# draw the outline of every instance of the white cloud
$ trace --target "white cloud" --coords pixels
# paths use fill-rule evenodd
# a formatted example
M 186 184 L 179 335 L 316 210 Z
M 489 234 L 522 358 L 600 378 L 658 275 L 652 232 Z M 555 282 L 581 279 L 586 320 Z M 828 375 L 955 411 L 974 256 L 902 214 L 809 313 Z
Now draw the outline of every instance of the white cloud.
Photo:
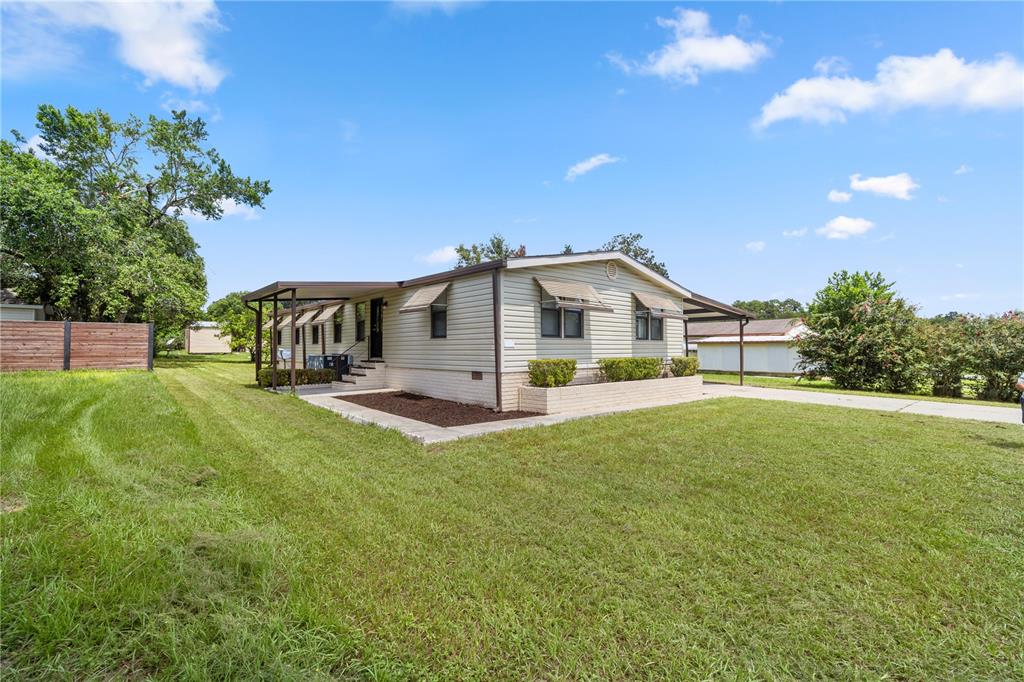
M 239 204 L 234 200 L 229 198 L 221 201 L 220 206 L 223 212 L 223 217 L 228 217 L 241 216 L 247 221 L 255 220 L 259 218 L 259 214 L 256 208 L 243 204 Z
M 18 11 L 16 25 L 4 35 L 4 41 L 13 40 L 16 48 L 24 49 L 24 37 L 38 34 L 43 26 L 50 47 L 66 54 L 76 54 L 78 50 L 69 44 L 67 34 L 73 31 L 96 29 L 107 31 L 118 37 L 117 52 L 122 62 L 143 74 L 147 85 L 162 81 L 194 91 L 213 91 L 226 74 L 206 58 L 206 36 L 209 31 L 220 29 L 219 12 L 212 0 L 182 0 L 173 2 L 122 3 L 89 2 L 40 4 L 27 11 Z M 32 69 L 32 64 L 23 64 L 23 56 L 16 52 L 11 56 L 16 69 Z M 4 56 L 7 69 L 8 51 L 5 46 Z
M 461 10 L 471 8 L 481 4 L 476 0 L 400 0 L 391 3 L 392 8 L 406 14 L 427 14 L 438 11 L 446 15 L 451 16 Z
M 759 253 L 764 251 L 766 247 L 766 243 L 763 241 L 751 241 L 746 243 L 744 248 L 748 251 L 755 253 Z
M 618 88 L 615 93 L 615 95 L 619 97 L 624 96 L 627 92 L 628 91 L 624 88 Z
M 658 50 L 649 54 L 644 62 L 639 63 L 626 60 L 620 55 L 613 53 L 606 55 L 609 61 L 627 73 L 655 76 L 691 85 L 697 84 L 701 74 L 719 71 L 738 71 L 748 69 L 770 55 L 768 47 L 760 42 L 748 42 L 734 35 L 718 36 L 711 30 L 709 16 L 706 12 L 676 8 L 674 17 L 669 18 L 657 17 L 658 25 L 673 32 L 675 39 Z
M 852 236 L 858 236 L 866 233 L 875 227 L 874 223 L 866 219 L 860 218 L 853 218 L 845 216 L 838 216 L 827 223 L 822 227 L 817 229 L 816 232 L 825 236 L 830 239 L 836 239 L 845 240 Z
M 339 122 L 342 140 L 346 143 L 351 143 L 355 141 L 359 133 L 359 125 L 356 121 L 342 118 Z
M 973 293 L 955 293 L 953 294 L 943 295 L 939 298 L 944 301 L 959 301 L 973 299 L 978 297 L 978 295 Z
M 912 200 L 911 192 L 921 187 L 906 172 L 889 176 L 861 178 L 860 174 L 850 175 L 850 188 L 856 191 L 868 192 L 905 200 Z
M 223 118 L 219 107 L 212 106 L 202 99 L 194 98 L 184 98 L 178 97 L 170 92 L 165 92 L 161 97 L 161 108 L 168 112 L 184 110 L 191 115 L 202 114 L 206 114 L 205 118 L 214 123 L 219 122 Z
M 964 267 L 965 266 L 961 263 L 956 263 L 955 266 L 958 269 L 963 269 Z
M 827 197 L 830 202 L 839 203 L 845 203 L 850 201 L 852 197 L 852 193 L 840 191 L 834 189 L 829 191 Z
M 417 256 L 417 260 L 432 264 L 441 264 L 448 263 L 457 259 L 458 255 L 454 246 L 450 245 L 446 245 L 432 251 L 428 254 Z
M 791 230 L 784 230 L 781 235 L 786 238 L 797 238 L 805 236 L 808 232 L 808 228 L 804 227 L 804 228 L 795 229 Z
M 621 160 L 606 153 L 602 153 L 579 162 L 569 168 L 564 179 L 569 182 L 573 182 L 576 178 L 586 174 L 603 165 L 616 163 Z
M 938 203 L 947 203 L 949 202 L 949 198 L 947 196 L 943 195 L 937 195 L 936 199 Z
M 1020 108 L 1024 103 L 1024 68 L 1012 55 L 1000 54 L 990 61 L 967 62 L 948 49 L 941 49 L 936 54 L 917 57 L 890 56 L 878 64 L 875 78 L 869 81 L 838 74 L 829 65 L 817 76 L 798 80 L 763 106 L 757 126 L 763 128 L 783 120 L 796 119 L 821 123 L 845 122 L 847 115 L 876 110 L 891 112 L 914 107 L 955 107 L 965 110 Z
M 822 76 L 834 76 L 845 75 L 850 70 L 850 64 L 845 58 L 837 56 L 830 56 L 819 59 L 814 66 L 814 71 Z
M 35 134 L 24 142 L 20 147 L 22 151 L 31 151 L 36 157 L 47 160 L 52 160 L 52 157 L 44 152 L 41 146 L 43 142 L 43 138 L 39 134 Z
M 954 175 L 964 175 L 973 172 L 973 168 L 966 164 L 962 164 L 954 171 Z

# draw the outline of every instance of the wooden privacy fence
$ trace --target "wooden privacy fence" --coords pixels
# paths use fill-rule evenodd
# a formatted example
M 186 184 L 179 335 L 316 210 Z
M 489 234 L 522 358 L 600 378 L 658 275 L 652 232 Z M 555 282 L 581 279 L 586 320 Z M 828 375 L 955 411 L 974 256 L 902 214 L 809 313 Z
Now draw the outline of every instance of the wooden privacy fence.
M 0 325 L 0 371 L 96 369 L 152 369 L 153 325 L 145 323 L 119 323 L 52 321 L 2 321 Z

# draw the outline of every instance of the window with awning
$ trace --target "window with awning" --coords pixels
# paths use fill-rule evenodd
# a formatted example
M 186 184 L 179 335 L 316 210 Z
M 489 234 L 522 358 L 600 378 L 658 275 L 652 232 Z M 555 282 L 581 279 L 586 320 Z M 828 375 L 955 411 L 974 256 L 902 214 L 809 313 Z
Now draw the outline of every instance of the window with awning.
M 442 283 L 425 286 L 416 291 L 410 299 L 400 308 L 399 312 L 404 313 L 417 312 L 427 310 L 444 294 L 450 283 L 444 282 Z
M 296 327 L 301 327 L 309 322 L 318 315 L 320 309 L 313 309 L 307 311 L 298 317 L 296 321 Z
M 332 319 L 334 315 L 343 305 L 342 303 L 329 305 L 322 309 L 319 313 L 312 321 L 316 324 L 324 324 Z
M 683 310 L 673 301 L 669 298 L 656 294 L 645 292 L 633 292 L 633 295 L 642 306 L 647 309 L 652 317 L 680 319 L 686 319 Z
M 602 300 L 597 292 L 591 285 L 581 282 L 558 280 L 537 277 L 536 282 L 547 295 L 556 308 L 563 308 L 597 310 L 611 312 L 614 310 Z

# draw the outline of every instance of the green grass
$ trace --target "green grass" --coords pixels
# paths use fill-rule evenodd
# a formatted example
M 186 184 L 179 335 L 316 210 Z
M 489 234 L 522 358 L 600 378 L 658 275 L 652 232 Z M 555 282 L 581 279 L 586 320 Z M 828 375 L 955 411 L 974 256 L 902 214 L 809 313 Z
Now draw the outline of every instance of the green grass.
M 934 396 L 925 393 L 901 394 L 843 389 L 838 388 L 830 381 L 801 379 L 796 377 L 757 376 L 745 375 L 745 385 L 772 388 L 778 388 L 860 395 L 940 402 L 946 402 L 976 405 L 1004 407 L 1011 409 L 1021 409 L 1013 403 L 982 400 L 967 397 L 957 398 Z M 739 384 L 739 374 L 721 373 L 702 373 L 705 383 Z
M 327 679 L 772 678 L 1021 679 L 1024 665 L 1024 431 L 1014 426 L 786 403 L 716 400 L 516 431 L 426 449 L 378 428 L 355 425 L 297 399 L 253 389 L 251 366 L 232 360 L 173 358 L 160 361 L 156 373 L 96 372 L 8 375 L 0 378 L 1 496 L 25 509 L 2 514 L 2 664 L 6 679 L 135 677 Z

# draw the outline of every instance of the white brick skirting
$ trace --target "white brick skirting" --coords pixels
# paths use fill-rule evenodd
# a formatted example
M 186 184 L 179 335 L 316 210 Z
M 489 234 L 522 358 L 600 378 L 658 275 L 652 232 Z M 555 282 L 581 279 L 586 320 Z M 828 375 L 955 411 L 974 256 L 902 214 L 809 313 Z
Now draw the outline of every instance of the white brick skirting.
M 697 397 L 701 393 L 703 382 L 701 375 L 683 377 L 674 377 L 632 381 L 571 385 L 555 388 L 544 388 L 525 386 L 519 387 L 519 410 L 551 414 L 609 408 L 643 407 L 653 403 L 665 403 Z

